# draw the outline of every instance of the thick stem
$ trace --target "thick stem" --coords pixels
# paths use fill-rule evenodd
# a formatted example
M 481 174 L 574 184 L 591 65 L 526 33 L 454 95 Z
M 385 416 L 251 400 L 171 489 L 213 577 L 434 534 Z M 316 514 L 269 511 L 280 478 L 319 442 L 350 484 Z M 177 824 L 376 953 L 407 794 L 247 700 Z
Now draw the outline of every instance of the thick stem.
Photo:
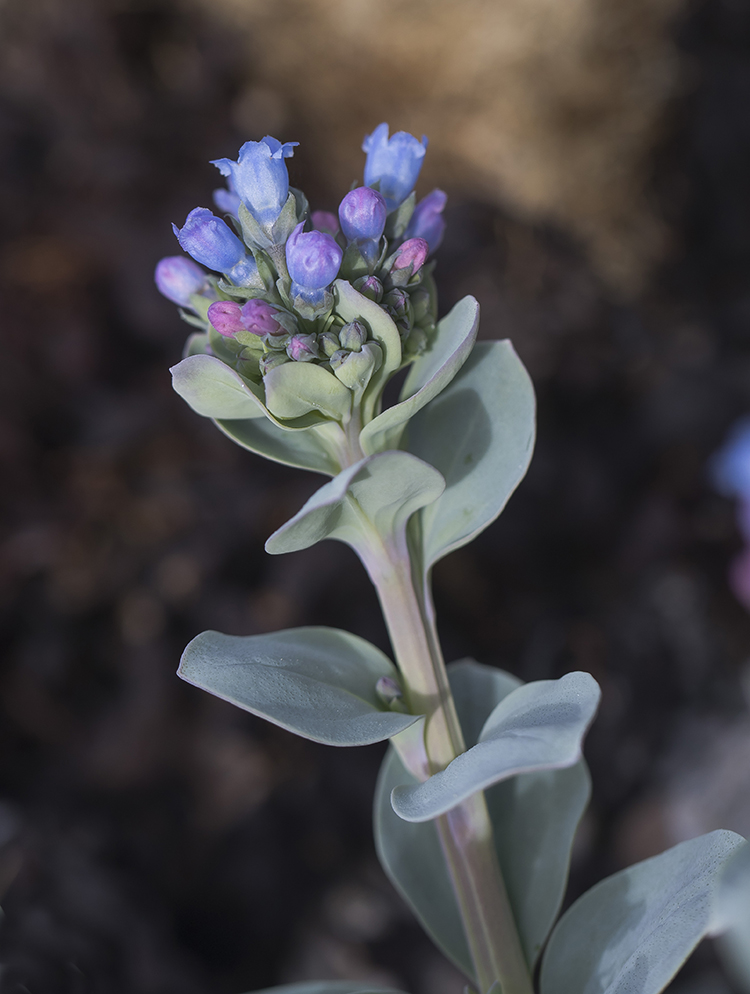
M 484 793 L 479 792 L 435 821 L 462 918 L 481 994 L 485 994 L 496 981 L 500 983 L 503 994 L 533 994 L 532 984 L 498 862 Z M 380 555 L 369 557 L 366 565 L 377 590 L 397 661 L 404 680 L 404 690 L 412 712 L 426 714 L 425 743 L 429 768 L 433 773 L 445 768 L 465 747 L 437 636 L 429 593 L 420 599 L 413 583 L 410 559 L 405 539 L 403 549 L 383 549 Z

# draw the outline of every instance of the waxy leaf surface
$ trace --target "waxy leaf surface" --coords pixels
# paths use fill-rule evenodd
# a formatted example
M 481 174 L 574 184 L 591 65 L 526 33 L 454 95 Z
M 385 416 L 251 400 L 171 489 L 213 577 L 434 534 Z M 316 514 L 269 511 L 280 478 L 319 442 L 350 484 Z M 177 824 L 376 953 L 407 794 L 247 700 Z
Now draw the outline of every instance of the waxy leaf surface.
M 448 553 L 464 545 L 495 520 L 526 472 L 533 449 L 535 429 L 535 398 L 530 378 L 510 342 L 478 342 L 451 383 L 427 406 L 416 414 L 409 423 L 403 447 L 439 470 L 446 480 L 446 489 L 441 499 L 421 514 L 424 563 L 426 569 Z
M 342 630 L 323 627 L 307 627 L 254 636 L 231 636 L 209 631 L 196 636 L 184 651 L 177 674 L 186 681 L 301 736 L 330 745 L 345 746 L 365 745 L 389 738 L 415 721 L 417 717 L 388 711 L 376 693 L 376 683 L 382 676 L 398 680 L 396 668 L 382 652 L 365 640 Z
M 600 692 L 595 680 L 587 673 L 573 672 L 555 681 L 539 681 L 520 686 L 496 706 L 485 723 L 477 744 L 451 762 L 447 768 L 420 784 L 394 788 L 391 801 L 396 814 L 408 821 L 426 821 L 446 812 L 476 792 L 515 775 L 540 770 L 569 767 L 580 760 L 582 740 L 598 706 Z
M 618 872 L 593 887 L 573 904 L 553 931 L 542 961 L 541 994 L 660 994 L 702 938 L 714 931 L 717 882 L 722 868 L 745 840 L 729 831 L 716 831 L 676 846 L 659 855 Z
M 171 369 L 174 389 L 198 414 L 215 419 L 252 419 L 264 416 L 265 412 L 263 401 L 236 372 L 215 356 L 196 354 L 184 359 Z
M 750 843 L 746 842 L 728 862 L 722 872 L 719 884 L 717 903 L 717 919 L 715 933 L 721 933 L 717 943 L 717 948 L 734 980 L 742 990 L 750 992 Z
M 351 405 L 351 393 L 336 376 L 321 366 L 304 362 L 288 362 L 270 370 L 264 377 L 265 395 L 268 409 L 276 418 L 293 419 L 316 413 L 336 421 L 342 421 L 349 416 Z
M 444 488 L 443 479 L 437 470 L 407 453 L 396 451 L 371 456 L 348 468 L 315 493 L 299 512 L 268 539 L 265 549 L 273 555 L 304 549 L 325 538 L 334 538 L 351 545 L 366 562 L 373 548 L 372 542 L 395 540 L 404 531 L 409 517 L 417 510 L 438 497 Z
M 303 431 L 289 431 L 279 427 L 267 418 L 256 418 L 252 420 L 216 420 L 217 427 L 234 442 L 251 451 L 277 462 L 333 476 L 341 470 L 334 453 L 335 447 L 332 440 L 327 445 L 326 430 L 340 431 L 337 425 L 329 423 L 315 426 Z
M 473 297 L 467 296 L 458 303 L 445 318 L 438 323 L 435 336 L 427 350 L 414 361 L 403 387 L 400 403 L 386 410 L 365 426 L 360 435 L 360 443 L 366 453 L 398 448 L 401 436 L 407 422 L 450 383 L 468 357 L 475 342 L 479 323 L 479 305 Z
M 522 774 L 485 791 L 498 856 L 527 961 L 532 968 L 562 904 L 575 832 L 589 798 L 589 777 L 583 760 L 569 768 Z M 458 910 L 444 863 L 434 822 L 408 823 L 396 816 L 390 804 L 391 791 L 396 786 L 418 782 L 402 765 L 394 748 L 390 748 L 382 766 L 375 798 L 375 835 L 379 856 L 387 874 L 438 946 L 470 977 L 471 961 Z M 522 684 L 516 678 L 500 670 L 467 660 L 448 666 L 450 682 L 467 745 L 475 745 L 485 723 L 496 705 Z

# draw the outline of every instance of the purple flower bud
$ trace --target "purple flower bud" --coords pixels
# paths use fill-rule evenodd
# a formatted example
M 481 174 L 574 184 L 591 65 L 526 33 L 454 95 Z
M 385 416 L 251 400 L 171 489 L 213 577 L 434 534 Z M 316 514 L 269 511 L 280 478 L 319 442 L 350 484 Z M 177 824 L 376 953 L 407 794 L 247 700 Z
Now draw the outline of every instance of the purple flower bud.
M 240 149 L 237 162 L 226 158 L 211 161 L 224 176 L 229 177 L 234 190 L 259 223 L 269 225 L 276 220 L 287 198 L 289 190 L 288 172 L 284 159 L 293 155 L 293 147 L 298 146 L 298 142 L 282 143 L 267 135 L 259 142 L 247 141 Z
M 206 286 L 206 275 L 195 262 L 183 256 L 172 256 L 161 259 L 156 266 L 154 277 L 158 290 L 168 299 L 181 306 L 186 307 L 190 306 L 190 297 L 194 294 L 200 293 Z
M 335 214 L 325 211 L 316 211 L 311 214 L 311 222 L 314 229 L 334 236 L 339 233 L 339 223 Z
M 246 330 L 259 336 L 284 334 L 284 330 L 275 319 L 276 309 L 260 298 L 249 299 L 241 308 L 241 323 Z
M 411 268 L 412 274 L 417 273 L 426 260 L 429 250 L 429 246 L 425 239 L 421 238 L 410 238 L 401 245 L 396 253 L 392 269 L 397 270 Z
M 289 273 L 294 283 L 304 290 L 315 290 L 325 288 L 337 277 L 343 254 L 341 249 L 330 235 L 317 231 L 303 232 L 303 222 L 299 222 L 286 242 L 286 257 Z
M 213 270 L 224 273 L 228 272 L 246 257 L 245 247 L 224 221 L 216 216 L 208 209 L 199 207 L 190 212 L 183 227 L 179 229 L 173 224 L 173 230 L 182 248 L 198 262 Z
M 320 357 L 320 352 L 318 348 L 315 335 L 298 334 L 291 337 L 286 350 L 289 357 L 295 361 L 310 361 Z
M 420 172 L 427 145 L 426 135 L 420 142 L 413 136 L 405 132 L 397 132 L 389 139 L 389 128 L 387 123 L 382 123 L 364 141 L 362 147 L 367 154 L 364 175 L 365 186 L 372 186 L 377 183 L 389 209 L 392 210 L 405 200 L 413 188 Z
M 417 204 L 408 225 L 405 234 L 407 238 L 418 237 L 425 239 L 428 243 L 430 252 L 434 252 L 442 241 L 445 229 L 445 222 L 442 216 L 447 200 L 447 196 L 441 189 L 435 189 Z
M 241 317 L 241 309 L 239 304 L 232 301 L 223 300 L 212 303 L 207 312 L 208 320 L 218 333 L 225 337 L 233 337 L 244 329 Z
M 371 276 L 361 277 L 353 283 L 354 288 L 364 296 L 378 303 L 381 301 L 384 292 L 382 283 L 377 277 L 370 275 Z
M 342 231 L 349 241 L 371 240 L 378 241 L 382 235 L 385 226 L 387 210 L 384 198 L 380 193 L 365 186 L 351 191 L 342 199 L 338 212 Z

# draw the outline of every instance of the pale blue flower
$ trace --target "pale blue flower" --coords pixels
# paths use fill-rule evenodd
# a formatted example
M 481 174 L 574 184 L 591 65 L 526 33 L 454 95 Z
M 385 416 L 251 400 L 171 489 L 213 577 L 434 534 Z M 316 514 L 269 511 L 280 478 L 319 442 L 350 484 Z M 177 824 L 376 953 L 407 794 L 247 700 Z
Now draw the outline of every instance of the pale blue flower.
M 260 142 L 248 141 L 241 147 L 237 161 L 225 158 L 211 161 L 229 181 L 230 191 L 235 193 L 260 224 L 270 226 L 278 217 L 288 196 L 289 188 L 288 172 L 284 159 L 293 156 L 293 148 L 300 143 L 294 142 L 281 143 L 271 136 L 266 136 Z
M 405 200 L 415 186 L 423 161 L 427 145 L 427 139 L 424 135 L 421 142 L 410 134 L 401 131 L 396 133 L 389 139 L 389 127 L 387 123 L 381 123 L 364 141 L 362 147 L 367 154 L 364 175 L 365 185 L 372 187 L 377 183 L 390 211 Z

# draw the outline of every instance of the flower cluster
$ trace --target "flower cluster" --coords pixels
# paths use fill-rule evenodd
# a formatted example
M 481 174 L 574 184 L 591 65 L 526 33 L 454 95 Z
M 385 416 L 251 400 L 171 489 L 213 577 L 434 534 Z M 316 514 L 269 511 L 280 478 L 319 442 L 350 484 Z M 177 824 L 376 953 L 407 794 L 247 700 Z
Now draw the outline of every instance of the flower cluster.
M 289 410 L 301 411 L 301 404 L 277 400 L 285 390 L 305 393 L 300 375 L 276 371 L 299 363 L 317 367 L 315 392 L 321 390 L 320 372 L 331 375 L 352 392 L 352 400 L 327 413 L 313 400 L 308 407 L 333 420 L 346 421 L 384 360 L 384 343 L 366 312 L 373 303 L 397 330 L 400 354 L 395 369 L 391 357 L 388 375 L 410 362 L 428 347 L 436 323 L 436 298 L 428 259 L 443 237 L 445 194 L 436 189 L 417 204 L 414 190 L 428 143 L 401 131 L 389 137 L 388 124 L 381 124 L 365 141 L 364 184 L 344 195 L 336 214 L 310 210 L 303 192 L 290 188 L 286 159 L 292 156 L 297 143 L 282 143 L 271 137 L 244 143 L 236 160 L 220 159 L 213 163 L 227 180 L 227 187 L 214 191 L 214 201 L 223 218 L 200 206 L 191 211 L 182 227 L 172 226 L 186 256 L 171 256 L 157 263 L 155 278 L 159 291 L 182 308 L 182 317 L 200 330 L 189 338 L 185 355 L 207 354 L 230 366 L 268 406 L 272 420 L 290 418 Z M 352 293 L 368 305 L 352 314 Z M 347 306 L 342 306 L 342 283 L 346 285 Z

